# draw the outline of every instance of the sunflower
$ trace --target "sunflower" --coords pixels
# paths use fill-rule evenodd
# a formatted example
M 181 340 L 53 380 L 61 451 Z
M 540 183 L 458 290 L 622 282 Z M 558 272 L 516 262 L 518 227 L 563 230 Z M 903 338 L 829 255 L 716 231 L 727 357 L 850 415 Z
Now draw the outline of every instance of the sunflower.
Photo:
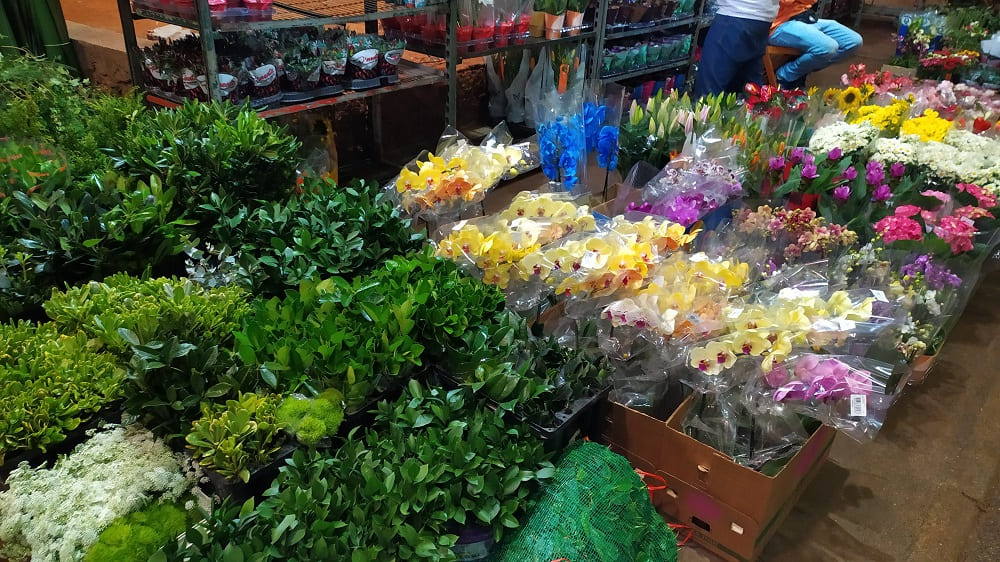
M 826 105 L 835 105 L 840 94 L 840 90 L 836 88 L 829 88 L 824 92 L 823 96 L 823 100 Z
M 856 87 L 850 87 L 843 90 L 840 94 L 837 101 L 839 110 L 845 113 L 858 109 L 863 101 L 863 95 L 860 89 Z

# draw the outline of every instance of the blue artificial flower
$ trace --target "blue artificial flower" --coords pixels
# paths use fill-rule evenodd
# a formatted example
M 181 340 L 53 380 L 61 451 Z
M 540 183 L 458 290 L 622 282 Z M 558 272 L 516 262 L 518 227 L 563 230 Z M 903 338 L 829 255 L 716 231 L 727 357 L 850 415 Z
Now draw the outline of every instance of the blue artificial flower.
M 600 167 L 609 170 L 616 169 L 618 162 L 618 147 L 619 131 L 617 127 L 608 125 L 601 128 L 596 145 L 598 154 L 597 159 Z
M 599 106 L 590 102 L 585 102 L 583 108 L 583 124 L 587 154 L 596 149 L 598 140 L 598 134 L 606 115 L 606 106 L 603 105 Z
M 537 127 L 541 166 L 544 174 L 551 180 L 558 180 L 559 176 L 558 165 L 558 153 L 557 146 L 559 129 L 560 125 L 556 123 L 549 124 L 543 123 Z

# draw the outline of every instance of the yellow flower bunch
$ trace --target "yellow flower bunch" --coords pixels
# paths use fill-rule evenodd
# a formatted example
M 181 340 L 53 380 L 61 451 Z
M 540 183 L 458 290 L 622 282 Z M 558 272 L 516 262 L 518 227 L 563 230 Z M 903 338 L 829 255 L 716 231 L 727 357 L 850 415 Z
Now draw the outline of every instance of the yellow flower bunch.
M 646 277 L 655 255 L 654 249 L 648 242 L 640 243 L 621 236 L 615 232 L 605 231 L 578 240 L 574 240 L 543 251 L 530 254 L 519 262 L 518 267 L 524 280 L 537 279 L 554 286 L 557 293 L 569 296 L 584 294 L 592 296 L 607 295 L 621 289 L 637 289 Z
M 723 327 L 720 316 L 723 305 L 734 290 L 742 286 L 747 281 L 748 269 L 747 264 L 734 261 L 712 261 L 703 253 L 692 255 L 676 253 L 654 269 L 650 276 L 650 284 L 631 297 L 616 301 L 605 307 L 602 314 L 616 326 L 629 325 L 641 329 L 650 329 L 664 337 L 678 337 L 690 334 L 696 334 L 703 337 Z
M 404 167 L 396 182 L 396 188 L 401 196 L 401 205 L 408 212 L 412 213 L 458 202 L 473 202 L 485 194 L 484 184 L 469 173 L 466 161 L 461 158 L 452 158 L 448 160 L 429 154 L 426 161 L 417 161 L 417 172 Z
M 533 219 L 548 219 L 566 229 L 567 234 L 575 232 L 593 230 L 595 226 L 595 221 L 588 205 L 578 205 L 571 200 L 566 193 L 537 193 L 524 191 L 519 193 L 505 209 L 498 214 L 501 219 L 512 221 L 520 218 Z
M 731 332 L 726 336 L 693 349 L 689 355 L 689 365 L 707 374 L 714 375 L 731 366 L 739 356 L 761 357 L 763 372 L 769 372 L 775 363 L 785 360 L 795 345 L 817 345 L 838 339 L 855 328 L 855 323 L 870 320 L 874 298 L 867 298 L 856 305 L 845 291 L 837 291 L 827 299 L 785 288 L 770 305 L 732 306 L 723 312 Z
M 842 113 L 848 113 L 856 110 L 871 97 L 874 92 L 874 88 L 869 85 L 865 85 L 860 88 L 853 86 L 844 89 L 837 92 L 835 96 L 835 102 L 837 106 Z M 830 89 L 826 91 L 830 94 Z M 824 94 L 824 99 L 828 95 Z
M 930 109 L 926 109 L 922 116 L 910 119 L 903 122 L 900 129 L 900 135 L 912 135 L 919 136 L 922 142 L 942 142 L 945 136 L 952 127 L 952 122 L 939 117 L 938 113 Z
M 512 277 L 517 277 L 516 263 L 543 246 L 573 233 L 593 230 L 596 225 L 587 205 L 576 205 L 566 198 L 565 194 L 541 194 L 521 192 L 508 207 L 495 216 L 456 223 L 438 244 L 437 255 L 457 261 L 467 260 L 483 271 L 484 282 L 496 285 L 503 289 L 507 288 Z
M 650 216 L 646 216 L 642 220 L 637 222 L 626 220 L 623 215 L 613 217 L 610 229 L 626 237 L 631 238 L 638 242 L 648 242 L 661 254 L 678 249 L 694 240 L 700 231 L 700 228 L 688 233 L 683 225 L 665 220 L 657 220 Z
M 911 105 L 909 101 L 902 99 L 897 99 L 887 106 L 871 105 L 867 105 L 859 107 L 854 114 L 856 116 L 849 123 L 856 124 L 867 121 L 883 131 L 889 132 L 890 134 L 895 135 L 899 132 L 902 122 L 908 117 Z

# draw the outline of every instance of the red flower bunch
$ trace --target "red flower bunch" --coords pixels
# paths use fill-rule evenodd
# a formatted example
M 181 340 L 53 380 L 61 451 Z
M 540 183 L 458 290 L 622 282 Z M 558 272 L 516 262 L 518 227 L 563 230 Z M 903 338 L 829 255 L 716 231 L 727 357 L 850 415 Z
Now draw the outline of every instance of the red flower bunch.
M 780 117 L 785 110 L 792 111 L 803 111 L 808 107 L 804 99 L 808 94 L 800 89 L 787 90 L 767 85 L 759 86 L 749 82 L 745 88 L 747 96 L 746 103 L 747 110 L 760 115 L 766 114 L 774 119 Z
M 949 72 L 969 66 L 975 63 L 979 56 L 977 52 L 964 50 L 953 53 L 945 49 L 938 51 L 934 51 L 919 60 L 922 67 L 929 68 L 934 68 Z
M 912 80 L 904 76 L 897 76 L 888 71 L 876 72 L 867 72 L 867 67 L 864 63 L 850 65 L 848 72 L 842 76 L 842 82 L 844 86 L 851 86 L 860 88 L 867 85 L 874 87 L 876 93 L 883 94 L 889 92 L 895 92 L 900 90 L 905 87 L 912 85 Z

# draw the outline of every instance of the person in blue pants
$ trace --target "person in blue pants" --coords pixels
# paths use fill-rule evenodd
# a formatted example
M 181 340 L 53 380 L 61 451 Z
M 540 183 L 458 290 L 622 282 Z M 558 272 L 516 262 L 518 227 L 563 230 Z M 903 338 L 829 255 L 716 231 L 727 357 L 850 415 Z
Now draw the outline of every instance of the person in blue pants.
M 772 23 L 777 15 L 779 7 L 778 0 L 718 0 L 718 11 L 706 37 L 696 77 L 694 93 L 699 98 L 709 94 L 742 93 L 747 83 L 761 84 L 763 72 L 762 58 L 767 46 Z
M 844 58 L 860 47 L 863 41 L 860 34 L 834 20 L 820 19 L 815 14 L 815 0 L 780 0 L 780 8 L 773 24 L 770 40 L 771 45 L 793 48 L 803 52 L 803 54 L 778 68 L 775 73 L 779 85 L 786 89 L 803 88 L 808 74 L 826 67 Z

